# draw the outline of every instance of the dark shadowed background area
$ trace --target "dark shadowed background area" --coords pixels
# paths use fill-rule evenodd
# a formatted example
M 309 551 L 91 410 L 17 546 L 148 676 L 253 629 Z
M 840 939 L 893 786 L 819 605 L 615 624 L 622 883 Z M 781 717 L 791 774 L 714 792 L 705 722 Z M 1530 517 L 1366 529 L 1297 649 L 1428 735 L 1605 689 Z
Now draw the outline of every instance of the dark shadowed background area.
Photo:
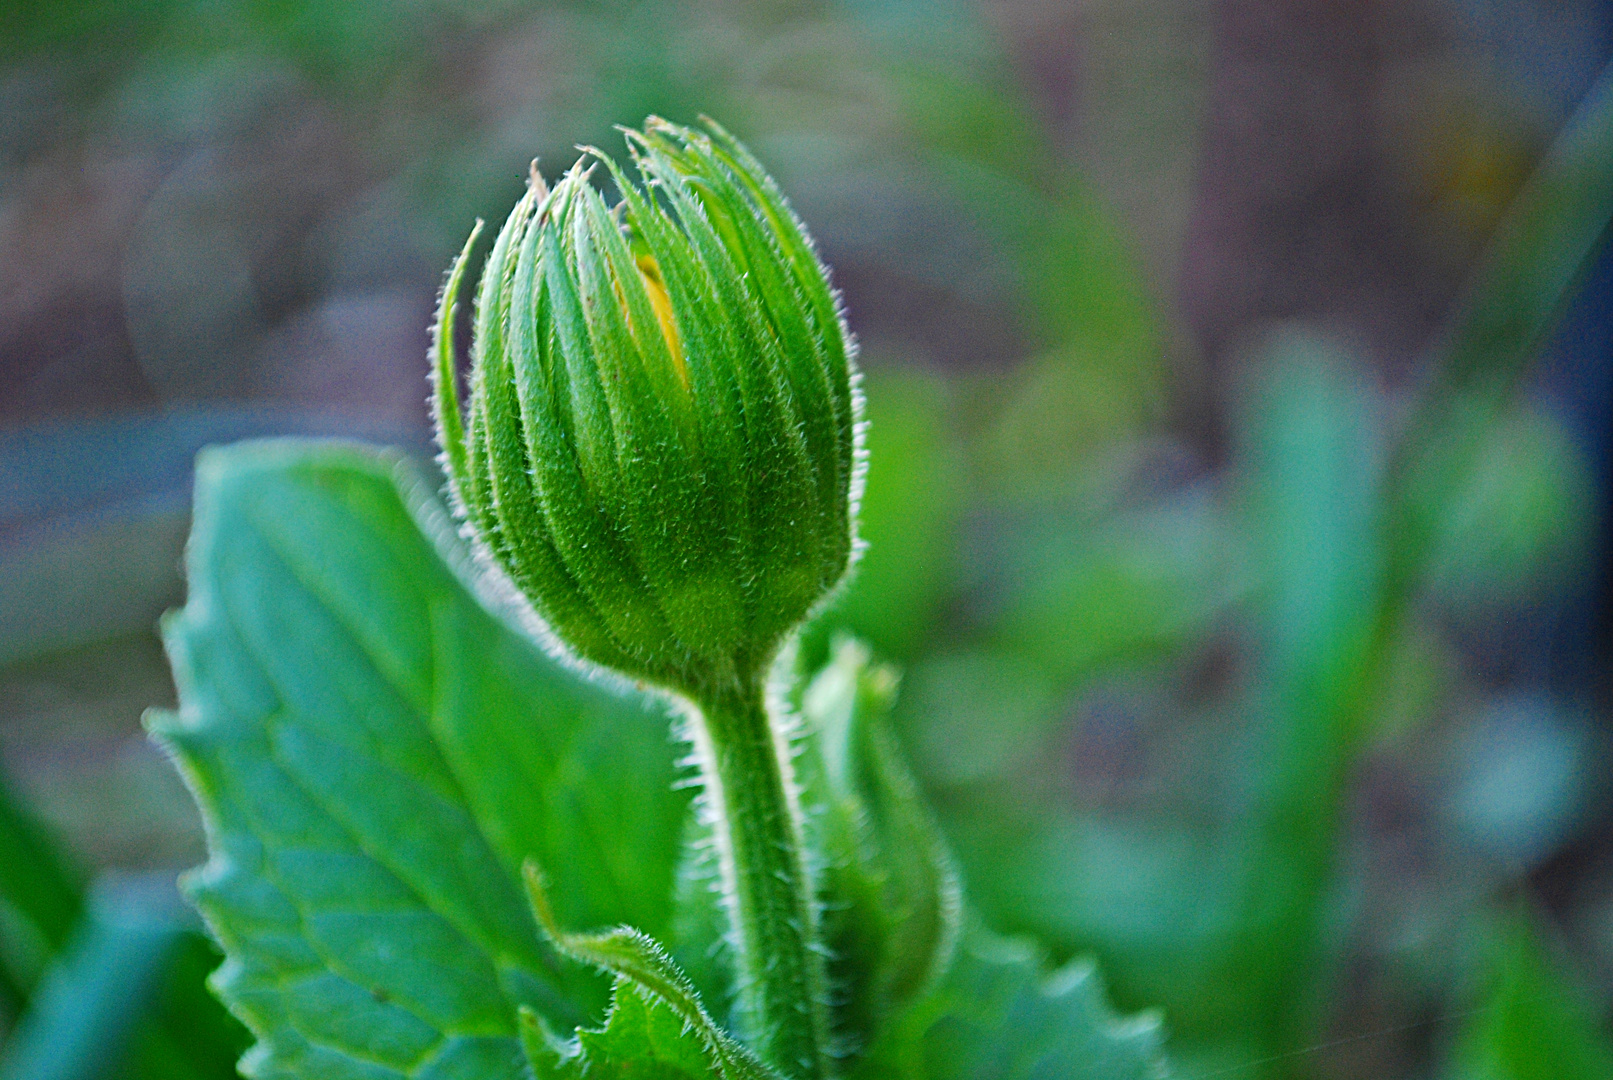
M 180 601 L 192 455 L 203 445 L 270 433 L 337 435 L 403 446 L 429 464 L 425 334 L 443 272 L 477 217 L 503 220 L 534 156 L 552 177 L 588 142 L 619 151 L 618 123 L 716 116 L 763 158 L 819 241 L 862 344 L 873 453 L 863 531 L 871 545 L 856 585 L 805 639 L 809 662 L 847 627 L 904 670 L 900 733 L 989 922 L 1099 960 L 1118 1005 L 1164 1009 L 1178 1078 L 1613 1076 L 1613 817 L 1607 567 L 1613 256 L 1600 241 L 1613 195 L 1605 163 L 1613 106 L 1586 100 L 1613 50 L 1613 4 L 1588 0 L 913 0 L 516 3 L 512 0 L 0 0 L 0 1040 L 50 991 L 77 1020 L 52 1037 L 101 1039 L 110 1072 L 33 1071 L 0 1042 L 0 1076 L 145 1075 L 125 1045 L 139 1009 L 184 1011 L 179 984 L 215 963 L 172 895 L 173 875 L 203 858 L 199 820 L 175 773 L 139 730 L 142 709 L 173 702 L 156 619 Z M 1563 245 L 1491 247 L 1510 207 L 1559 207 L 1525 182 L 1574 130 L 1595 143 L 1580 215 Z M 1475 346 L 1472 327 L 1529 290 L 1485 291 L 1482 267 L 1550 294 Z M 193 1025 L 229 1061 L 241 1037 L 219 1014 Z M 181 950 L 164 975 L 140 951 Z

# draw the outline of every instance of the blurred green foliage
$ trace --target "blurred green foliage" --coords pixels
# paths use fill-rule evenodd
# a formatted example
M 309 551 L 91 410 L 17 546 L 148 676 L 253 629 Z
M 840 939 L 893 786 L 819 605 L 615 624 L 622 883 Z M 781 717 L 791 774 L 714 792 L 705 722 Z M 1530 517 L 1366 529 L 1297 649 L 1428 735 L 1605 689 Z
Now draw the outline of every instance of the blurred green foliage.
M 1262 328 L 1235 401 L 1228 462 L 1211 467 L 1167 427 L 1179 331 L 1110 197 L 1057 148 L 985 17 L 965 4 L 402 3 L 15 0 L 0 7 L 0 53 L 20 86 L 47 85 L 55 111 L 22 103 L 0 121 L 9 177 L 58 146 L 123 146 L 175 165 L 130 231 L 132 281 L 118 285 L 148 377 L 180 410 L 33 432 L 3 445 L 8 510 L 0 649 L 12 681 L 23 664 L 144 628 L 171 601 L 185 462 L 201 443 L 278 430 L 352 430 L 295 415 L 230 412 L 254 396 L 256 343 L 285 311 L 398 266 L 421 266 L 425 292 L 471 218 L 508 205 L 534 152 L 550 167 L 648 112 L 718 114 L 767 158 L 837 261 L 945 295 L 909 323 L 960 308 L 965 347 L 1010 335 L 1009 358 L 926 366 L 922 327 L 875 325 L 867 354 L 871 463 L 858 576 L 802 644 L 802 667 L 818 668 L 836 631 L 853 629 L 904 671 L 894 723 L 989 923 L 1039 937 L 1059 962 L 1094 953 L 1123 1009 L 1164 1007 L 1180 1076 L 1386 1075 L 1325 1050 L 1335 1034 L 1424 1043 L 1408 1074 L 1487 1078 L 1608 1076 L 1606 976 L 1585 1001 L 1554 922 L 1512 923 L 1505 896 L 1564 834 L 1597 826 L 1601 759 L 1570 701 L 1516 718 L 1469 645 L 1578 588 L 1592 556 L 1591 466 L 1558 414 L 1520 391 L 1544 338 L 1605 235 L 1613 193 L 1613 121 L 1605 76 L 1555 143 L 1496 235 L 1410 404 L 1384 390 L 1355 345 L 1299 324 Z M 23 809 L 31 790 L 16 784 L 0 805 L 0 1009 L 7 1030 L 0 1075 L 226 1076 L 246 1039 L 199 984 L 218 954 L 171 910 L 84 897 L 94 862 Z M 1462 821 L 1504 819 L 1508 806 L 1438 809 L 1422 871 L 1376 867 L 1397 842 L 1363 824 L 1362 773 L 1387 766 L 1430 786 L 1539 796 L 1558 833 L 1500 850 Z M 347 177 L 297 196 L 295 184 L 339 157 Z M 406 421 L 364 428 L 380 441 L 424 443 Z M 341 133 L 298 156 L 290 133 L 321 127 Z M 1444 761 L 1477 741 L 1503 760 Z M 106 980 L 139 959 L 143 979 Z M 917 226 L 880 212 L 900 201 Z
M 234 1060 L 247 1048 L 246 1033 L 205 989 L 204 979 L 221 956 L 179 906 L 168 880 L 114 883 L 86 901 L 77 878 L 56 843 L 35 823 L 24 818 L 9 800 L 0 809 L 6 830 L 0 860 L 5 872 L 0 891 L 7 915 L 1 971 L 8 994 L 7 1013 L 16 1020 L 0 1049 L 0 1076 L 10 1080 L 59 1080 L 189 1078 L 196 1080 L 234 1075 Z
M 1454 1080 L 1586 1080 L 1613 1075 L 1613 1045 L 1596 1010 L 1589 1006 L 1580 988 L 1562 974 L 1565 964 L 1549 955 L 1531 918 L 1514 913 L 1499 927 L 1487 964 L 1488 991 L 1470 1015 L 1454 1052 L 1449 1076 Z

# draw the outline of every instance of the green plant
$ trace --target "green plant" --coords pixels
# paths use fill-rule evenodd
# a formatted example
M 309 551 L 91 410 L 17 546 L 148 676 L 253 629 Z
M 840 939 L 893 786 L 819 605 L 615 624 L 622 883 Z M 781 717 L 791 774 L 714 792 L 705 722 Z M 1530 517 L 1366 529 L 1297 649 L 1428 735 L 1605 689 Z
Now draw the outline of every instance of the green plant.
M 850 561 L 858 411 L 847 342 L 821 267 L 770 180 L 737 143 L 654 122 L 630 137 L 648 190 L 643 195 L 602 155 L 624 197 L 614 218 L 579 164 L 551 191 L 537 178 L 494 242 L 478 297 L 468 438 L 463 430 L 449 340 L 462 261 L 451 275 L 437 334 L 437 422 L 452 485 L 482 550 L 530 600 L 558 643 L 580 659 L 672 693 L 684 711 L 708 806 L 736 970 L 741 1025 L 770 1056 L 801 1076 L 823 1076 L 829 1047 L 827 987 L 786 730 L 769 697 L 768 674 L 784 641 L 843 576 Z
M 1613 69 L 1603 71 L 1503 220 L 1431 357 L 1426 383 L 1404 422 L 1390 431 L 1383 403 L 1340 346 L 1293 327 L 1272 335 L 1250 393 L 1228 515 L 1207 500 L 1116 516 L 1120 525 L 1064 524 L 1046 553 L 1012 560 L 989 637 L 915 677 L 941 684 L 963 722 L 937 727 L 965 747 L 1018 711 L 1019 759 L 995 775 L 985 755 L 936 753 L 925 778 L 968 795 L 938 799 L 962 860 L 979 873 L 978 903 L 1003 926 L 1035 934 L 1055 948 L 1098 951 L 1121 1002 L 1163 1004 L 1171 1019 L 1175 1061 L 1204 1056 L 1205 1068 L 1279 1078 L 1313 1076 L 1340 975 L 1341 840 L 1361 760 L 1400 710 L 1422 724 L 1435 709 L 1393 701 L 1398 670 L 1415 665 L 1426 599 L 1454 547 L 1476 556 L 1471 517 L 1484 514 L 1489 545 L 1509 536 L 1493 522 L 1549 533 L 1555 516 L 1493 503 L 1497 436 L 1520 426 L 1517 399 L 1546 338 L 1606 239 L 1613 216 Z M 1179 651 L 1239 599 L 1252 634 L 1252 676 L 1215 705 L 1238 719 L 1215 748 L 1233 781 L 1185 794 L 1193 810 L 1144 806 L 1079 816 L 1031 762 L 1065 714 L 1036 704 L 1037 681 L 1092 682 L 1122 663 Z M 1558 474 L 1553 493 L 1572 507 L 1578 489 Z M 1013 688 L 1033 707 L 1008 707 Z
M 3 948 L 0 952 L 0 986 L 7 1029 L 0 1044 L 0 1078 L 7 1080 L 90 1080 L 93 1076 L 130 1080 L 227 1077 L 246 1042 L 243 1031 L 205 991 L 201 978 L 216 961 L 216 951 L 190 921 L 179 917 L 168 889 L 137 880 L 86 891 L 67 851 L 0 786 L 0 912 L 5 913 Z
M 242 1068 L 257 1077 L 1152 1076 L 1161 1066 L 1158 1019 L 1114 1021 L 1090 965 L 1075 963 L 1048 977 L 1033 944 L 994 937 L 967 911 L 950 859 L 886 726 L 897 679 L 850 641 L 804 686 L 788 644 L 844 574 L 852 554 L 859 409 L 846 336 L 811 243 L 760 166 L 732 139 L 653 122 L 631 138 L 644 189 L 599 153 L 623 199 L 612 211 L 575 168 L 552 191 L 536 180 L 497 238 L 481 277 L 466 420 L 458 404 L 452 344 L 458 294 L 475 236 L 449 276 L 436 340 L 437 415 L 446 464 L 474 557 L 404 460 L 350 446 L 281 441 L 210 450 L 199 458 L 188 604 L 164 624 L 180 709 L 149 718 L 203 807 L 212 857 L 186 884 L 228 955 L 213 985 L 259 1039 Z M 669 708 L 694 753 L 679 764 L 665 730 Z

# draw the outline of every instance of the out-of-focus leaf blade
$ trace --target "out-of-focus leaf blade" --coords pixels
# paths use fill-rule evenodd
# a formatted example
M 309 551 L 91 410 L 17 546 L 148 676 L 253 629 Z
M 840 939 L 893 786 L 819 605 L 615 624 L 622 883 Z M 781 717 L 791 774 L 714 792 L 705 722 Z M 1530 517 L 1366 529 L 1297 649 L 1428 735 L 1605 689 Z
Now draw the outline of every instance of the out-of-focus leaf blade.
M 0 896 L 16 915 L 26 919 L 46 950 L 55 951 L 64 945 L 81 910 L 80 888 L 58 848 L 48 840 L 39 823 L 23 811 L 7 788 L 0 782 Z M 9 964 L 0 974 L 6 987 L 19 1004 L 33 978 L 31 972 L 11 970 Z M 0 952 L 0 962 L 12 958 Z
M 1470 476 L 1475 458 L 1483 451 L 1485 426 L 1506 403 L 1613 221 L 1613 64 L 1600 74 L 1498 227 L 1435 362 L 1433 378 L 1417 410 L 1407 419 L 1407 435 L 1390 478 L 1391 604 L 1418 583 L 1438 537 L 1446 507 Z
M 1163 1031 L 1159 1016 L 1149 1013 L 1127 1019 L 1117 1018 L 1107 1003 L 1096 969 L 1090 962 L 1078 961 L 1046 975 L 1041 954 L 1023 939 L 1004 939 L 976 929 L 966 936 L 949 973 L 933 994 L 917 1003 L 870 1052 L 853 1076 L 910 1080 L 1049 1080 L 1150 1080 L 1164 1076 Z
M 48 967 L 15 1040 L 6 1043 L 0 1075 L 32 1076 L 39 1069 L 86 1070 L 99 1077 L 176 1080 L 234 1077 L 236 1060 L 245 1048 L 243 1031 L 202 984 L 217 955 L 197 932 L 185 929 L 164 902 L 153 906 L 139 891 L 119 890 L 123 908 L 103 895 L 91 904 L 87 921 L 73 922 L 86 908 L 63 852 L 0 790 L 0 890 L 12 916 L 25 918 Z M 118 1008 L 94 1001 L 101 988 L 93 974 L 108 967 L 126 982 Z M 5 972 L 15 1007 L 21 1005 L 37 974 L 31 969 Z M 164 925 L 178 935 L 171 947 L 163 944 Z M 15 960 L 16 942 L 8 942 L 5 959 Z M 148 979 L 143 965 L 148 962 L 159 970 Z M 142 940 L 152 947 L 142 953 Z
M 112 889 L 96 897 L 83 920 L 42 977 L 29 1002 L 29 1007 L 0 1052 L 0 1077 L 4 1080 L 97 1080 L 114 1075 L 123 1062 L 132 1032 L 154 1009 L 170 959 L 182 944 L 186 932 L 172 901 L 149 895 L 150 889 Z
M 1241 823 L 1250 842 L 1243 847 L 1239 906 L 1244 930 L 1225 961 L 1248 992 L 1248 1022 L 1272 1053 L 1286 1053 L 1309 1036 L 1318 971 L 1326 971 L 1319 935 L 1346 778 L 1360 744 L 1374 651 L 1384 570 L 1380 510 L 1383 446 L 1380 403 L 1352 357 L 1338 346 L 1302 330 L 1278 329 L 1257 376 L 1245 442 L 1247 459 L 1246 526 L 1264 574 L 1259 597 L 1265 631 L 1260 689 L 1248 705 L 1262 720 Z
M 1613 1041 L 1588 1004 L 1576 995 L 1570 976 L 1549 958 L 1534 927 L 1521 917 L 1506 927 L 1493 959 L 1493 987 L 1483 1005 L 1463 1028 L 1448 1075 L 1453 1080 L 1602 1080 L 1613 1075 Z
M 867 545 L 846 590 L 816 623 L 804 648 L 814 661 L 827 652 L 828 636 L 836 628 L 847 628 L 872 642 L 882 655 L 910 658 L 932 631 L 936 612 L 952 582 L 955 531 L 961 509 L 960 454 L 948 440 L 949 406 L 944 385 L 937 379 L 914 373 L 884 372 L 867 380 L 869 469 L 858 522 L 858 535 Z
M 1246 524 L 1265 574 L 1260 596 L 1267 633 L 1263 663 L 1271 717 L 1266 802 L 1315 803 L 1336 786 L 1338 772 L 1352 755 L 1360 704 L 1355 698 L 1369 653 L 1383 574 L 1378 510 L 1382 457 L 1379 406 L 1362 373 L 1338 347 L 1299 331 L 1282 331 L 1271 341 L 1247 441 L 1249 484 Z M 1287 838 L 1294 843 L 1312 840 L 1308 833 Z M 1331 806 L 1319 814 L 1331 821 Z
M 252 1043 L 250 1035 L 209 991 L 204 980 L 220 961 L 217 947 L 197 930 L 186 930 L 171 954 L 150 1012 L 131 1037 L 122 1067 L 110 1076 L 115 1080 L 236 1080 L 236 1062 Z
M 263 1076 L 520 1075 L 516 1009 L 525 1005 L 558 1022 L 575 1023 L 606 1000 L 598 978 L 549 952 L 524 907 L 518 867 L 534 855 L 555 866 L 556 904 L 567 920 L 664 924 L 686 795 L 673 792 L 674 767 L 664 718 L 565 673 L 476 601 L 445 559 L 460 560 L 447 521 L 396 457 L 339 445 L 281 441 L 210 450 L 200 457 L 188 605 L 164 627 L 179 690 L 180 712 L 151 716 L 151 730 L 172 751 L 204 811 L 211 857 L 186 885 L 227 952 L 214 985 L 259 1039 L 248 1065 Z

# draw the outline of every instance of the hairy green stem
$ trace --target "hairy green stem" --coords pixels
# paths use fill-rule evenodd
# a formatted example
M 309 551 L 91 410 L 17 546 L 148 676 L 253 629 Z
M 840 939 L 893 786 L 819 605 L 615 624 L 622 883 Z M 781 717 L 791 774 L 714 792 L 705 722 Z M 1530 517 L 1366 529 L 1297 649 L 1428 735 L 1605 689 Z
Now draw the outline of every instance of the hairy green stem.
M 794 792 L 789 743 L 770 714 L 761 679 L 698 703 L 690 727 L 711 814 L 735 966 L 737 999 L 744 1033 L 766 1060 L 795 1080 L 824 1080 L 831 1075 L 827 1050 L 826 966 L 819 940 L 816 911 L 804 854 L 801 814 Z

